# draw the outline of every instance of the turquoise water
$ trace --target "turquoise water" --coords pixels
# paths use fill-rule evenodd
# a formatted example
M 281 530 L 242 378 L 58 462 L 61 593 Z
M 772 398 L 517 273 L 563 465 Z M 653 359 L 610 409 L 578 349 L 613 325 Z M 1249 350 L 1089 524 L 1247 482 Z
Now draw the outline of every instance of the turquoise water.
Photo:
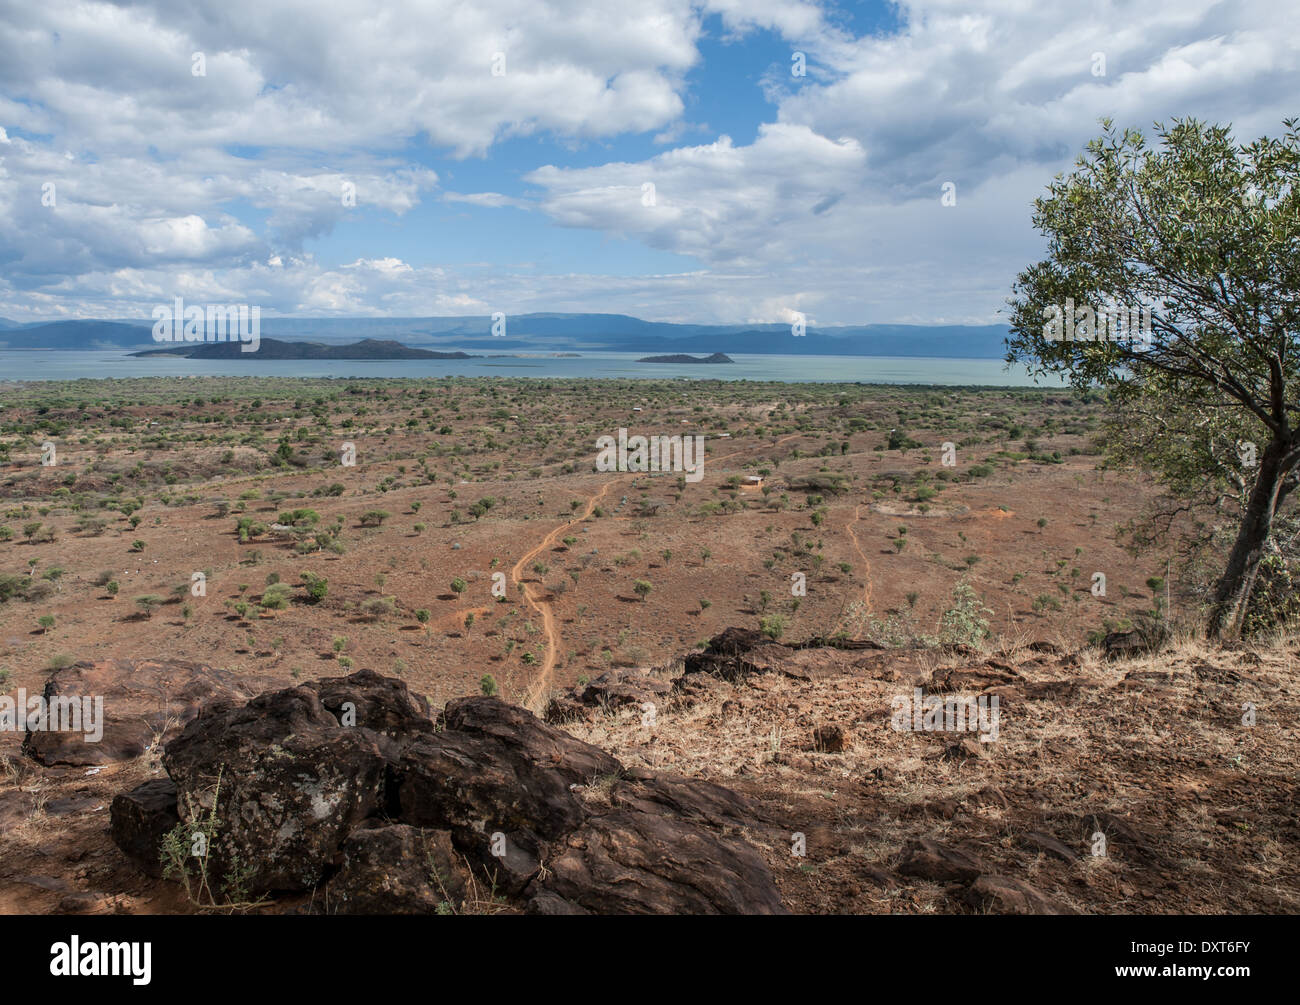
M 1035 382 L 1022 367 L 1007 368 L 1001 360 L 906 357 L 764 355 L 734 355 L 735 364 L 687 365 L 637 363 L 638 353 L 584 352 L 580 358 L 485 358 L 464 360 L 340 361 L 231 360 L 203 361 L 174 358 L 132 358 L 124 351 L 0 350 L 0 380 L 43 380 L 183 376 L 378 377 L 504 376 L 546 378 L 666 378 L 806 382 L 845 382 L 1033 387 Z M 1060 387 L 1054 380 L 1044 386 Z

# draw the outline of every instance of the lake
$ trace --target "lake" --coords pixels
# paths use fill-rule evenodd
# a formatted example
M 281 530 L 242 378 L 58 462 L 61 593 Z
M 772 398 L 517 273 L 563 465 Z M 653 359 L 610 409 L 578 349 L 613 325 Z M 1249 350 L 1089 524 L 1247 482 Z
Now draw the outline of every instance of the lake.
M 178 376 L 252 376 L 317 378 L 487 376 L 550 378 L 666 378 L 804 382 L 846 382 L 1024 387 L 1036 384 L 1023 367 L 1007 368 L 1002 360 L 910 357 L 733 355 L 734 364 L 685 365 L 637 363 L 640 353 L 585 352 L 578 358 L 543 357 L 452 360 L 332 361 L 274 360 L 236 360 L 202 361 L 179 358 L 131 358 L 126 350 L 72 351 L 36 350 L 0 350 L 0 379 L 29 381 Z M 1061 387 L 1060 380 L 1041 380 L 1042 386 Z

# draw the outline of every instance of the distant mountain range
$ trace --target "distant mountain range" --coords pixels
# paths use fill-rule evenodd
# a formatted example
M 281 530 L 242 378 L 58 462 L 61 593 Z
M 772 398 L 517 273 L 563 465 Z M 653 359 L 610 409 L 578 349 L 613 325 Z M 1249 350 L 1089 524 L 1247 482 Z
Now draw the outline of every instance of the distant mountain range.
M 462 352 L 442 352 L 408 347 L 394 340 L 365 339 L 350 345 L 328 345 L 312 342 L 292 342 L 263 337 L 255 351 L 244 352 L 240 342 L 177 343 L 166 348 L 134 352 L 128 355 L 136 357 L 170 356 L 197 359 L 246 359 L 252 361 L 271 359 L 282 360 L 382 360 L 405 359 L 459 359 L 482 358 Z
M 507 317 L 504 335 L 493 336 L 491 317 L 357 318 L 263 318 L 260 326 L 262 341 L 313 342 L 326 346 L 363 340 L 398 341 L 408 347 L 472 353 L 598 351 L 668 354 L 700 353 L 1002 358 L 1009 329 L 1004 325 L 975 326 L 878 324 L 809 328 L 804 336 L 794 336 L 789 325 L 698 325 L 647 321 L 626 315 L 541 313 Z M 0 348 L 88 350 L 160 348 L 151 336 L 152 321 L 125 319 L 22 323 L 0 319 Z M 168 351 L 186 343 L 167 344 Z

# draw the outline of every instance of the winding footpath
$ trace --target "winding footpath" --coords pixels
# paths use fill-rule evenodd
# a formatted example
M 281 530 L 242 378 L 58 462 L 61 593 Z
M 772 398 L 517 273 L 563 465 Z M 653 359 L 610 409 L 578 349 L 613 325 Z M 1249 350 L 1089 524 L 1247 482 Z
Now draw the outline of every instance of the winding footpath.
M 534 593 L 533 584 L 524 581 L 523 574 L 530 562 L 556 544 L 565 533 L 590 517 L 601 500 L 619 483 L 633 480 L 644 472 L 630 472 L 610 479 L 600 491 L 589 497 L 581 514 L 555 528 L 515 564 L 511 572 L 511 580 L 521 591 L 528 606 L 541 616 L 546 643 L 546 653 L 540 670 L 528 688 L 526 706 L 538 714 L 554 682 L 554 672 L 561 641 L 551 601 L 544 598 L 545 592 L 544 583 L 538 583 L 539 591 Z M 711 459 L 710 463 L 715 464 L 744 453 L 742 449 Z M 771 443 L 773 448 L 805 434 L 790 434 Z

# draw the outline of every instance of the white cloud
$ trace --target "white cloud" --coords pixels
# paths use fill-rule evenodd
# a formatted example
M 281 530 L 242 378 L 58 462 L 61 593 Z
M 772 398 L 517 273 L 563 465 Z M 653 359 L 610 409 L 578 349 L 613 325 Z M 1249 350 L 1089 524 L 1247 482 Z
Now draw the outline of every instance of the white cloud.
M 373 11 L 337 1 L 194 0 L 186 5 L 49 0 L 7 8 L 0 35 L 0 314 L 15 317 L 139 313 L 183 287 L 194 297 L 235 297 L 283 313 L 469 313 L 489 310 L 613 310 L 670 320 L 783 321 L 796 309 L 821 322 L 993 320 L 1012 278 L 1042 247 L 1029 227 L 1030 201 L 1096 131 L 1101 115 L 1138 127 L 1185 114 L 1232 123 L 1240 139 L 1276 132 L 1300 88 L 1300 30 L 1292 8 L 1266 0 L 1161 0 L 1151 3 L 1104 0 L 1044 7 L 1026 0 L 903 0 L 898 33 L 854 38 L 827 4 L 792 0 L 652 0 L 637 3 L 394 0 Z M 322 264 L 303 250 L 353 213 L 382 215 L 397 225 L 430 194 L 447 203 L 538 212 L 555 224 L 634 242 L 696 263 L 672 275 L 574 274 L 548 267 L 545 231 L 510 253 L 532 266 L 438 268 L 368 246 L 348 264 Z M 688 115 L 687 74 L 698 65 L 703 20 L 714 13 L 735 40 L 767 29 L 808 55 L 808 77 L 791 78 L 787 63 L 753 71 L 776 110 L 750 143 L 705 133 Z M 531 195 L 476 190 L 475 167 L 505 138 L 542 134 L 585 151 L 579 163 L 554 154 L 525 174 Z M 671 147 L 637 162 L 597 157 L 602 145 L 630 132 Z M 453 192 L 406 151 L 427 145 L 463 158 Z M 939 204 L 944 182 L 956 185 L 957 206 Z M 205 54 L 206 77 L 190 73 L 195 51 Z M 505 53 L 505 76 L 491 74 L 496 52 Z M 1105 76 L 1093 76 L 1096 52 L 1105 55 Z M 47 183 L 58 193 L 56 205 L 41 204 Z M 342 199 L 344 184 L 355 186 L 356 207 Z

